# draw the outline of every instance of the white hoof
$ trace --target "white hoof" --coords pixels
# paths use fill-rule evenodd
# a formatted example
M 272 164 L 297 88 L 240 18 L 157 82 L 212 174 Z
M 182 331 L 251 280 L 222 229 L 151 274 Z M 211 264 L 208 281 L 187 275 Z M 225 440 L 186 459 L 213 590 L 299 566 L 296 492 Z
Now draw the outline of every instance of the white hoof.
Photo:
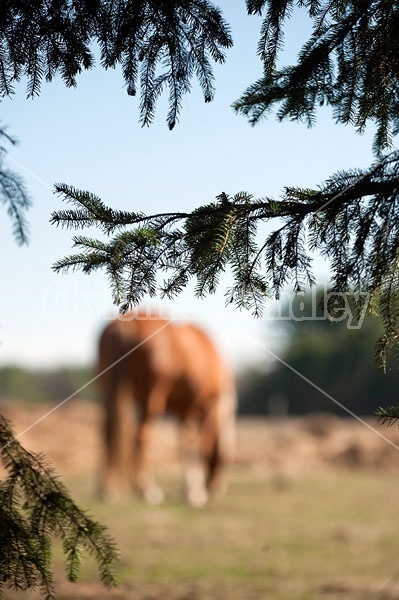
M 112 504 L 117 504 L 121 502 L 122 498 L 121 491 L 117 488 L 105 488 L 100 486 L 97 492 L 97 496 L 100 501 Z
M 187 496 L 188 503 L 195 508 L 200 508 L 206 505 L 209 499 L 209 495 L 205 488 L 198 488 L 194 490 L 192 489 L 188 491 Z
M 164 501 L 165 495 L 161 487 L 157 485 L 153 485 L 143 491 L 143 496 L 147 503 L 153 506 L 156 506 L 160 504 Z

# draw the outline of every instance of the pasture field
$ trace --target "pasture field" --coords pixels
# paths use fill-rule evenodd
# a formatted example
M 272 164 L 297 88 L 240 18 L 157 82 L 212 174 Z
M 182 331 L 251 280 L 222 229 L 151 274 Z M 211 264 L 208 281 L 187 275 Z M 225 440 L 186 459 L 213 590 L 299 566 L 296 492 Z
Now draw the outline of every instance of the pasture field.
M 230 487 L 225 495 L 214 499 L 205 509 L 197 510 L 185 506 L 181 501 L 179 464 L 154 461 L 158 477 L 167 492 L 167 499 L 161 507 L 149 507 L 134 497 L 115 505 L 103 504 L 93 499 L 96 477 L 89 458 L 83 463 L 62 464 L 55 452 L 54 461 L 63 479 L 79 504 L 108 526 L 120 549 L 119 589 L 108 591 L 98 582 L 96 565 L 90 557 L 83 559 L 80 583 L 72 584 L 65 581 L 61 550 L 57 548 L 54 560 L 55 582 L 59 600 L 308 600 L 399 600 L 399 471 L 393 462 L 399 462 L 399 453 L 393 447 L 389 464 L 375 445 L 367 464 L 359 463 L 361 446 L 353 422 L 331 421 L 341 445 L 333 443 L 325 420 L 278 425 L 256 421 L 245 421 L 239 424 L 239 448 L 241 456 L 230 472 Z M 69 415 L 75 414 L 79 436 L 66 426 L 69 412 L 59 413 L 58 439 L 68 430 L 75 441 L 90 443 L 94 414 L 85 420 L 77 407 Z M 335 458 L 323 465 L 312 458 L 310 440 L 319 450 L 317 456 L 326 458 L 327 443 L 336 448 Z M 39 592 L 17 593 L 6 590 L 4 600 L 40 599 Z M 273 438 L 277 448 L 273 463 L 265 456 L 261 440 L 268 445 Z M 341 446 L 347 426 L 354 429 L 349 449 Z M 40 438 L 46 447 L 39 448 L 51 456 L 52 448 L 42 429 Z M 64 442 L 63 451 L 70 454 L 74 452 L 72 445 Z M 293 443 L 295 429 L 301 442 L 301 449 Z M 36 447 L 42 444 L 32 438 L 28 440 Z M 83 427 L 87 428 L 87 439 L 82 439 Z M 374 438 L 369 438 L 369 446 L 373 448 Z M 385 466 L 377 466 L 377 456 Z M 54 435 L 54 422 L 48 432 Z M 284 461 L 276 461 L 284 453 Z M 337 459 L 346 456 L 346 463 Z
M 111 593 L 96 582 L 96 567 L 90 558 L 84 560 L 80 583 L 72 585 L 64 581 L 61 555 L 57 554 L 55 565 L 58 596 L 60 600 L 94 599 L 159 600 L 249 600 L 370 599 L 391 600 L 399 598 L 399 544 L 398 511 L 399 481 L 392 474 L 372 472 L 334 472 L 295 476 L 236 470 L 232 473 L 229 493 L 202 510 L 190 509 L 182 504 L 174 476 L 162 478 L 169 495 L 168 501 L 161 507 L 148 507 L 136 499 L 113 507 L 91 502 L 87 481 L 75 479 L 68 482 L 77 499 L 109 527 L 119 546 L 121 553 L 119 569 L 120 587 Z M 38 598 L 38 594 L 5 594 L 6 599 Z

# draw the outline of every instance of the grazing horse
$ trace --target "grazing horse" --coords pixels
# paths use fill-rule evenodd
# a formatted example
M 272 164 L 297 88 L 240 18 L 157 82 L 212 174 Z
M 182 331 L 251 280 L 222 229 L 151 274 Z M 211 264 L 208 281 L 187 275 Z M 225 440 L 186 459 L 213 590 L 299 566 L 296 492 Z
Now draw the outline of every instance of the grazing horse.
M 100 493 L 105 498 L 119 489 L 122 483 L 134 486 L 137 492 L 151 504 L 159 504 L 163 499 L 163 491 L 154 481 L 147 467 L 146 453 L 153 421 L 166 413 L 176 416 L 181 424 L 183 453 L 185 461 L 185 489 L 188 502 L 196 507 L 205 504 L 211 492 L 220 487 L 222 466 L 232 457 L 235 437 L 235 388 L 232 374 L 206 333 L 192 324 L 180 324 L 161 318 L 129 313 L 109 324 L 102 333 L 99 344 L 99 378 L 105 412 L 104 433 L 105 460 L 100 485 Z M 137 416 L 133 428 L 132 413 Z

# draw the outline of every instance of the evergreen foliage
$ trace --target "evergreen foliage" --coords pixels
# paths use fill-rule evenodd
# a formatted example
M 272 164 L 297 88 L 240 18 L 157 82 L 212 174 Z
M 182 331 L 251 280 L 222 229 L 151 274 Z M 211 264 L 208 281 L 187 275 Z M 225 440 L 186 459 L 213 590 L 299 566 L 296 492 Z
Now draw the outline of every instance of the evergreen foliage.
M 81 269 L 88 273 L 103 267 L 109 275 L 115 301 L 123 310 L 158 292 L 171 296 L 180 292 L 191 278 L 196 278 L 198 296 L 216 291 L 221 273 L 229 268 L 235 280 L 225 299 L 260 315 L 264 301 L 272 295 L 278 297 L 284 285 L 291 282 L 296 292 L 312 281 L 311 255 L 317 249 L 330 259 L 333 276 L 333 292 L 361 292 L 370 313 L 380 312 L 385 328 L 377 347 L 378 360 L 383 367 L 390 347 L 398 348 L 399 324 L 398 266 L 399 262 L 397 206 L 399 152 L 391 152 L 393 137 L 398 133 L 399 85 L 399 1 L 381 0 L 246 0 L 248 14 L 264 15 L 258 49 L 264 70 L 262 78 L 247 89 L 233 107 L 255 125 L 276 106 L 279 119 L 303 120 L 313 126 L 319 105 L 331 105 L 337 122 L 353 125 L 360 134 L 370 122 L 376 126 L 374 149 L 378 162 L 364 170 L 352 169 L 334 174 L 316 189 L 287 188 L 278 200 L 270 198 L 255 199 L 248 191 L 229 195 L 225 192 L 190 213 L 168 212 L 155 215 L 118 211 L 105 205 L 99 198 L 62 183 L 55 189 L 73 208 L 53 214 L 53 223 L 74 228 L 96 225 L 105 236 L 101 239 L 79 235 L 73 238 L 79 253 L 58 261 L 55 270 Z M 67 85 L 75 85 L 78 73 L 93 66 L 92 42 L 99 44 L 103 68 L 121 65 L 128 94 L 135 95 L 140 84 L 140 122 L 148 125 L 154 118 L 156 102 L 163 89 L 169 88 L 168 126 L 172 129 L 178 118 L 183 94 L 189 92 L 193 75 L 199 80 L 206 102 L 212 99 L 214 91 L 211 61 L 224 62 L 224 50 L 232 44 L 229 28 L 218 8 L 206 0 L 131 1 L 91 0 L 61 0 L 31 4 L 7 1 L 0 15 L 0 95 L 12 95 L 14 82 L 28 76 L 28 95 L 38 95 L 43 78 L 49 81 L 59 72 Z M 296 9 L 306 11 L 314 30 L 302 48 L 295 65 L 281 66 L 279 58 L 286 22 Z M 257 234 L 257 222 L 274 221 L 276 229 L 263 239 Z M 156 274 L 161 271 L 166 278 L 158 289 Z
M 59 260 L 54 267 L 58 271 L 80 268 L 87 273 L 99 268 L 107 269 L 115 300 L 123 310 L 143 299 L 146 293 L 152 296 L 159 292 L 169 297 L 178 294 L 191 277 L 197 280 L 196 293 L 200 296 L 215 291 L 221 273 L 230 267 L 234 280 L 233 286 L 226 293 L 227 301 L 235 303 L 239 307 L 250 307 L 255 315 L 261 315 L 265 299 L 272 296 L 278 297 L 286 284 L 291 283 L 296 292 L 315 282 L 311 268 L 312 252 L 317 249 L 330 259 L 333 273 L 331 291 L 340 294 L 350 291 L 359 292 L 359 310 L 367 302 L 369 311 L 381 314 L 386 329 L 377 347 L 380 365 L 385 365 L 386 353 L 399 336 L 398 287 L 399 226 L 397 205 L 399 187 L 398 152 L 394 151 L 367 170 L 352 170 L 336 173 L 316 190 L 287 187 L 281 199 L 255 199 L 244 191 L 231 197 L 223 193 L 216 198 L 216 202 L 202 206 L 191 213 L 166 213 L 149 216 L 139 213 L 120 212 L 105 206 L 100 199 L 87 192 L 78 191 L 64 184 L 56 185 L 56 191 L 74 208 L 53 213 L 52 222 L 70 228 L 96 226 L 107 236 L 105 240 L 75 236 L 74 242 L 81 252 Z M 257 221 L 280 220 L 280 226 L 262 240 L 257 233 Z M 156 274 L 161 271 L 167 276 L 163 284 L 157 289 Z M 336 302 L 330 309 L 339 313 L 341 307 Z
M 59 260 L 55 270 L 83 269 L 86 273 L 101 267 L 107 269 L 116 302 L 123 310 L 158 291 L 169 296 L 179 293 L 191 278 L 196 278 L 198 296 L 215 291 L 222 271 L 230 269 L 234 278 L 233 286 L 226 293 L 226 301 L 251 309 L 260 316 L 265 299 L 279 296 L 282 288 L 289 282 L 297 292 L 314 281 L 311 269 L 312 252 L 318 250 L 330 259 L 333 276 L 333 292 L 360 291 L 370 313 L 379 312 L 386 326 L 378 344 L 377 354 L 380 365 L 385 366 L 387 349 L 396 344 L 399 335 L 398 258 L 398 227 L 396 206 L 398 195 L 398 151 L 385 153 L 398 129 L 398 39 L 396 34 L 399 15 L 399 3 L 381 0 L 343 1 L 247 0 L 248 14 L 265 14 L 257 52 L 264 64 L 264 77 L 249 88 L 233 106 L 254 125 L 278 103 L 280 118 L 305 119 L 311 126 L 315 120 L 317 106 L 326 103 L 332 105 L 337 122 L 353 124 L 360 133 L 370 121 L 377 124 L 375 143 L 378 162 L 364 170 L 352 169 L 334 174 L 317 189 L 286 188 L 279 199 L 255 199 L 246 191 L 230 196 L 224 193 L 190 213 L 167 213 L 148 216 L 139 212 L 122 213 L 107 207 L 99 199 L 64 184 L 57 185 L 56 190 L 74 209 L 53 214 L 53 222 L 68 227 L 98 226 L 106 235 L 105 240 L 74 236 L 74 242 L 80 253 Z M 279 67 L 279 52 L 283 46 L 284 26 L 296 7 L 306 10 L 313 25 L 313 33 L 302 49 L 295 66 Z M 276 221 L 276 229 L 262 240 L 257 233 L 257 222 Z M 167 276 L 158 290 L 156 274 L 160 270 Z
M 93 554 L 98 564 L 101 578 L 106 586 L 115 586 L 115 579 L 112 571 L 117 557 L 114 544 L 103 526 L 95 521 L 77 506 L 44 459 L 25 450 L 14 436 L 7 420 L 0 416 L 0 458 L 8 477 L 0 482 L 0 595 L 6 585 L 25 590 L 38 586 L 47 600 L 55 598 L 52 579 L 51 548 L 52 537 L 56 536 L 62 539 L 63 548 L 66 560 L 66 571 L 70 581 L 77 581 L 81 558 L 81 550 L 85 549 Z
M 370 121 L 378 126 L 373 148 L 379 161 L 368 169 L 335 173 L 315 190 L 286 188 L 279 200 L 269 198 L 255 199 L 249 192 L 224 193 L 190 213 L 170 212 L 148 216 L 140 212 L 122 212 L 106 206 L 99 198 L 61 183 L 55 189 L 73 208 L 53 214 L 53 223 L 72 228 L 95 226 L 106 236 L 100 239 L 78 235 L 73 239 L 80 253 L 61 259 L 55 266 L 56 270 L 80 269 L 88 273 L 103 267 L 108 272 L 115 300 L 123 310 L 158 291 L 169 296 L 179 293 L 191 278 L 196 278 L 198 296 L 216 291 L 221 273 L 229 268 L 235 280 L 225 299 L 260 316 L 265 298 L 278 295 L 289 281 L 297 292 L 314 280 L 311 269 L 311 253 L 318 249 L 331 260 L 334 292 L 359 291 L 370 312 L 380 311 L 385 328 L 377 349 L 381 365 L 391 345 L 398 348 L 399 324 L 398 267 L 399 263 L 398 178 L 399 152 L 386 153 L 399 129 L 398 113 L 399 103 L 399 1 L 380 0 L 246 0 L 248 14 L 265 14 L 258 49 L 264 68 L 263 76 L 233 106 L 254 124 L 278 105 L 278 117 L 315 123 L 317 105 L 332 105 L 336 121 L 352 125 L 361 133 Z M 178 120 L 183 96 L 190 91 L 193 76 L 199 81 L 206 103 L 215 95 L 212 62 L 224 62 L 224 50 L 232 45 L 231 33 L 219 9 L 209 0 L 43 0 L 33 2 L 3 1 L 0 13 L 0 97 L 13 95 L 15 82 L 27 77 L 27 96 L 39 95 L 43 80 L 50 81 L 59 73 L 67 86 L 76 86 L 78 73 L 94 65 L 93 44 L 99 45 L 102 65 L 106 69 L 120 65 L 128 94 L 134 96 L 140 88 L 140 123 L 145 126 L 153 122 L 157 99 L 166 88 L 169 92 L 168 126 L 171 130 Z M 0 587 L 8 581 L 24 589 L 38 583 L 48 598 L 53 597 L 50 566 L 50 533 L 62 536 L 70 578 L 75 581 L 79 558 L 81 544 L 95 552 L 104 582 L 113 583 L 110 567 L 115 557 L 115 550 L 101 527 L 79 510 L 42 460 L 22 450 L 4 419 L 0 420 L 1 455 L 10 476 L 0 485 Z M 27 233 L 24 213 L 30 202 L 19 176 L 0 167 L 0 202 L 6 205 L 18 243 L 26 243 Z M 307 10 L 314 31 L 300 52 L 297 65 L 281 67 L 278 60 L 286 21 L 296 7 Z M 256 233 L 259 220 L 276 222 L 276 229 L 263 239 Z M 389 419 L 396 419 L 399 409 L 384 409 Z M 156 275 L 161 270 L 166 279 L 158 290 Z M 0 136 L 13 142 L 2 129 Z
M 379 361 L 383 366 L 387 349 L 394 344 L 399 332 L 399 309 L 397 295 L 397 221 L 395 214 L 398 178 L 398 152 L 383 156 L 398 128 L 398 37 L 399 3 L 380 0 L 348 1 L 246 0 L 248 13 L 264 15 L 258 51 L 265 70 L 262 79 L 252 85 L 234 105 L 236 111 L 247 116 L 254 125 L 277 104 L 279 118 L 304 119 L 311 125 L 315 120 L 317 106 L 326 103 L 333 107 L 337 122 L 352 124 L 360 133 L 370 121 L 377 124 L 375 147 L 379 162 L 365 170 L 354 169 L 334 174 L 316 190 L 287 188 L 280 199 L 255 199 L 246 191 L 230 196 L 224 193 L 190 213 L 167 213 L 148 216 L 138 212 L 122 212 L 108 207 L 97 197 L 62 184 L 55 187 L 62 197 L 74 204 L 73 209 L 53 214 L 53 223 L 77 228 L 95 224 L 107 235 L 104 240 L 75 235 L 74 242 L 80 252 L 57 262 L 56 270 L 81 268 L 87 273 L 102 267 L 109 273 L 115 302 L 124 310 L 157 291 L 173 297 L 195 276 L 198 296 L 215 291 L 222 271 L 231 269 L 235 283 L 226 293 L 226 301 L 251 308 L 256 315 L 261 314 L 264 300 L 273 295 L 278 297 L 282 287 L 291 280 L 295 291 L 312 282 L 311 254 L 318 249 L 331 259 L 335 291 L 357 290 L 368 293 L 370 311 L 376 310 L 376 299 L 387 329 L 378 346 Z M 102 66 L 109 68 L 121 64 L 128 93 L 135 94 L 139 80 L 141 86 L 140 119 L 144 125 L 153 121 L 156 101 L 165 86 L 169 88 L 168 124 L 172 128 L 177 120 L 182 95 L 190 90 L 191 76 L 197 76 L 207 102 L 213 95 L 213 76 L 210 61 L 224 62 L 223 50 L 232 44 L 229 28 L 218 8 L 206 0 L 142 1 L 38 2 L 34 7 L 8 1 L 0 21 L 0 35 L 3 43 L 1 95 L 13 94 L 12 84 L 24 75 L 28 76 L 28 95 L 39 94 L 42 78 L 49 80 L 59 71 L 67 85 L 75 85 L 78 72 L 93 66 L 92 42 L 100 45 Z M 278 60 L 284 39 L 284 26 L 296 7 L 306 11 L 314 29 L 299 54 L 297 65 L 281 67 Z M 277 229 L 263 240 L 257 234 L 257 221 L 276 220 Z M 162 270 L 167 277 L 158 291 L 156 274 Z
M 375 413 L 382 425 L 392 426 L 393 424 L 397 424 L 399 416 L 398 415 L 398 405 L 393 405 L 385 407 L 380 407 Z
M 377 0 L 331 0 L 247 0 L 248 13 L 255 14 L 265 12 L 258 52 L 264 67 L 263 77 L 248 88 L 242 96 L 234 105 L 236 110 L 249 117 L 251 123 L 255 124 L 275 106 L 279 106 L 278 117 L 282 119 L 288 117 L 292 120 L 304 120 L 311 126 L 315 121 L 317 107 L 325 104 L 333 107 L 336 122 L 353 125 L 361 134 L 370 120 L 376 123 L 377 129 L 374 147 L 377 153 L 391 146 L 392 138 L 398 131 L 399 98 L 398 93 L 399 63 L 398 45 L 399 5 L 397 1 Z M 300 51 L 296 65 L 280 67 L 278 63 L 279 52 L 283 46 L 285 23 L 292 15 L 294 7 L 301 7 L 307 11 L 313 26 L 312 34 Z
M 8 0 L 3 2 L 0 17 L 0 97 L 14 94 L 14 83 L 27 77 L 27 97 L 39 95 L 43 79 L 49 82 L 59 73 L 67 86 L 77 86 L 77 74 L 94 66 L 93 44 L 99 45 L 101 65 L 106 69 L 120 65 L 128 95 L 135 96 L 140 87 L 140 120 L 143 125 L 149 125 L 154 117 L 156 101 L 166 87 L 169 91 L 169 110 L 166 121 L 171 130 L 178 120 L 183 95 L 190 91 L 193 75 L 197 78 L 203 92 L 205 102 L 212 101 L 214 94 L 212 61 L 222 63 L 225 59 L 224 52 L 232 43 L 229 27 L 224 20 L 220 10 L 207 0 L 39 0 L 35 2 L 19 2 Z
M 19 175 L 13 171 L 3 166 L 5 156 L 7 151 L 5 146 L 0 143 L 0 204 L 7 206 L 7 212 L 12 222 L 12 229 L 16 242 L 20 245 L 28 243 L 28 226 L 25 217 L 25 213 L 31 204 L 29 196 L 23 181 Z M 16 140 L 8 134 L 4 127 L 0 127 L 0 138 L 13 145 L 16 145 Z

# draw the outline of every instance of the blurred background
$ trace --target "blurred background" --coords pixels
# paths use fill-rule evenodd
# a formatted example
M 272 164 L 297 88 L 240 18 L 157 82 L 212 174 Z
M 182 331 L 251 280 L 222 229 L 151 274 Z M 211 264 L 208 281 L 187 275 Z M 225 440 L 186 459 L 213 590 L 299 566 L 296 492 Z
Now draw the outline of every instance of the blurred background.
M 389 362 L 386 374 L 376 366 L 375 345 L 382 332 L 381 322 L 378 318 L 365 317 L 358 321 L 353 312 L 340 321 L 330 321 L 322 303 L 322 290 L 313 290 L 283 302 L 283 308 L 268 321 L 259 321 L 257 344 L 259 355 L 265 349 L 263 360 L 248 361 L 248 357 L 233 362 L 238 390 L 238 415 L 268 415 L 274 417 L 324 412 L 346 417 L 352 412 L 360 416 L 372 416 L 379 406 L 398 402 L 399 374 L 394 358 Z M 96 384 L 89 381 L 95 376 L 95 361 L 92 363 L 42 368 L 31 368 L 16 364 L 5 364 L 0 366 L 0 399 L 17 398 L 28 404 L 47 402 L 58 403 L 75 394 L 96 402 L 97 395 Z

